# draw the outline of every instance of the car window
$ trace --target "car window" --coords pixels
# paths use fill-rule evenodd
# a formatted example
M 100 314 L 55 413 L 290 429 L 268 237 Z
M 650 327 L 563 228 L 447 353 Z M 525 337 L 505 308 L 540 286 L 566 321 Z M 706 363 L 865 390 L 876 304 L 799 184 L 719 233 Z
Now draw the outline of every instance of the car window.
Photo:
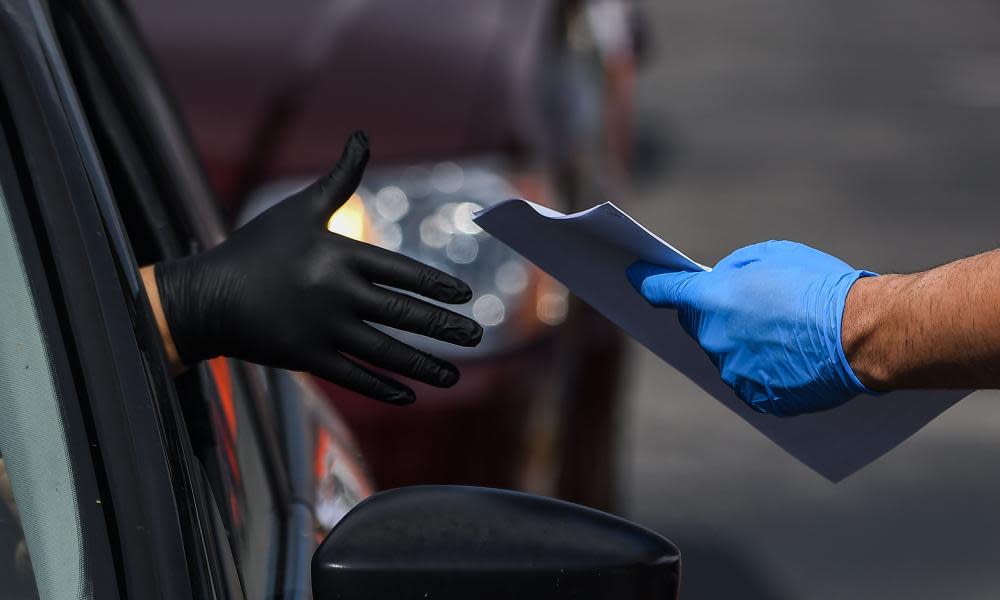
M 0 188 L 0 456 L 0 583 L 5 598 L 91 598 L 82 543 L 83 533 L 66 432 L 48 349 L 3 190 Z

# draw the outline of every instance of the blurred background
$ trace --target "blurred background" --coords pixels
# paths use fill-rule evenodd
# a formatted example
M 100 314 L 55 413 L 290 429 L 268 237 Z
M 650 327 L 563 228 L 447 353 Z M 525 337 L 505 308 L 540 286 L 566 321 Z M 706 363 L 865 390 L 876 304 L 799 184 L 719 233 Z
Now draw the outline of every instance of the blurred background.
M 469 222 L 471 211 L 516 194 L 571 212 L 610 199 L 700 262 L 712 263 L 739 246 L 770 238 L 795 238 L 877 272 L 912 271 L 996 247 L 1000 236 L 1000 7 L 989 1 L 878 0 L 859 4 L 821 0 L 657 2 L 499 0 L 215 2 L 130 0 L 198 145 L 212 182 L 234 225 L 246 221 L 331 165 L 347 132 L 363 126 L 374 136 L 374 163 L 353 203 L 331 218 L 330 229 L 415 256 L 469 279 L 478 295 L 466 310 L 489 327 L 481 350 L 451 355 L 463 368 L 463 383 L 445 392 L 422 388 L 414 409 L 382 408 L 327 385 L 325 391 L 356 435 L 376 483 L 383 488 L 422 482 L 461 482 L 532 490 L 619 512 L 671 538 L 683 550 L 685 599 L 1000 598 L 1000 400 L 995 392 L 974 393 L 891 454 L 840 484 L 831 484 L 793 460 L 645 350 L 624 339 L 608 324 Z
M 1000 240 L 1000 9 L 997 3 L 961 0 L 947 3 L 887 0 L 858 3 L 805 0 L 747 2 L 706 0 L 698 2 L 650 2 L 643 5 L 655 46 L 638 79 L 638 130 L 655 130 L 670 140 L 671 162 L 638 180 L 631 210 L 638 219 L 700 261 L 712 263 L 739 246 L 765 239 L 793 238 L 840 256 L 853 265 L 883 272 L 921 270 L 958 257 L 995 248 Z M 832 485 L 788 457 L 643 349 L 629 345 L 622 473 L 625 514 L 673 539 L 684 552 L 684 598 L 826 599 L 843 598 L 1000 598 L 1000 479 L 995 475 L 1000 453 L 1000 397 L 993 391 L 970 396 L 890 454 L 842 483 Z

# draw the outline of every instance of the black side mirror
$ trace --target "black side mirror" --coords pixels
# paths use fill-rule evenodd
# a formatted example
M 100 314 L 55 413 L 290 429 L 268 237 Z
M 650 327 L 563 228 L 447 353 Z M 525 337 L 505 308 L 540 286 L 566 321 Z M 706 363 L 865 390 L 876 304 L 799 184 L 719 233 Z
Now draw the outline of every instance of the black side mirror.
M 509 491 L 457 486 L 418 486 L 381 492 L 358 505 L 338 524 L 315 553 L 312 564 L 313 595 L 318 600 L 426 600 L 551 600 L 560 599 L 671 600 L 677 597 L 680 574 L 680 551 L 666 539 L 626 520 L 566 502 Z

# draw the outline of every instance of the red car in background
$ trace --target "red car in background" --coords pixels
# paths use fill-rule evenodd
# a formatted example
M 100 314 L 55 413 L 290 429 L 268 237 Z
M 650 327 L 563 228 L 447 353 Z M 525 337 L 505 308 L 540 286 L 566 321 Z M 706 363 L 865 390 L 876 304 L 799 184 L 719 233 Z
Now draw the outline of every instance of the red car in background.
M 568 297 L 565 289 L 476 227 L 470 219 L 475 210 L 517 195 L 566 210 L 590 206 L 621 186 L 629 139 L 631 70 L 627 3 L 542 0 L 430 0 L 418 3 L 387 0 L 220 0 L 215 2 L 132 0 L 131 4 L 187 120 L 217 192 L 234 223 L 248 220 L 328 168 L 350 130 L 364 127 L 373 139 L 373 162 L 355 198 L 330 218 L 330 229 L 404 253 L 466 279 L 477 294 L 464 310 L 488 328 L 477 349 L 454 348 L 403 335 L 407 341 L 451 359 L 462 369 L 462 382 L 448 391 L 417 385 L 418 404 L 405 408 L 383 406 L 324 382 L 320 384 L 354 431 L 380 488 L 423 483 L 460 483 L 524 489 L 607 508 L 612 500 L 618 376 L 623 341 L 611 325 Z

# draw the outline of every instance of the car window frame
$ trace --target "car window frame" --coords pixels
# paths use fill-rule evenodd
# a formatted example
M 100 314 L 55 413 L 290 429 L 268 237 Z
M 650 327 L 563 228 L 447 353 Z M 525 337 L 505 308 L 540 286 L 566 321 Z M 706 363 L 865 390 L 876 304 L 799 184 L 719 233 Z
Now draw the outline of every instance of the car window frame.
M 78 504 L 77 508 L 82 532 L 82 551 L 86 565 L 85 569 L 94 597 L 115 597 L 119 591 L 115 557 L 111 546 L 105 512 L 102 504 L 103 490 L 91 452 L 86 424 L 79 400 L 72 365 L 73 356 L 62 334 L 62 325 L 50 279 L 51 274 L 44 258 L 44 237 L 39 236 L 28 203 L 31 191 L 22 187 L 24 165 L 15 160 L 15 153 L 19 148 L 13 133 L 13 124 L 2 83 L 0 83 L 0 186 L 18 245 L 36 313 L 40 323 L 58 399 Z M 0 56 L 11 49 L 5 31 L 0 31 Z M 10 72 L 9 62 L 0 57 L 0 79 Z
M 64 332 L 78 360 L 74 374 L 88 422 L 96 462 L 105 483 L 104 509 L 116 553 L 120 588 L 133 597 L 219 597 L 204 550 L 211 541 L 205 537 L 205 511 L 200 481 L 189 462 L 190 451 L 175 400 L 170 394 L 162 355 L 153 360 L 140 350 L 139 339 L 158 335 L 136 273 L 123 270 L 112 251 L 128 253 L 96 152 L 57 46 L 42 0 L 9 0 L 1 17 L 18 51 L 8 54 L 24 71 L 23 97 L 11 106 L 12 119 L 31 160 L 30 176 L 36 189 L 36 209 L 50 245 L 53 279 L 63 297 Z
M 99 47 L 96 67 L 114 88 L 117 99 L 128 113 L 121 115 L 139 147 L 147 149 L 144 157 L 154 178 L 164 188 L 150 201 L 159 203 L 153 213 L 171 215 L 167 222 L 156 225 L 167 227 L 187 248 L 206 248 L 219 241 L 225 228 L 219 211 L 182 123 L 177 116 L 126 10 L 118 3 L 100 0 L 84 4 L 52 0 L 54 10 L 71 11 L 87 41 Z M 268 405 L 274 394 L 265 383 L 267 369 L 230 359 L 233 382 L 240 390 L 249 417 L 245 426 L 256 439 L 266 467 L 265 474 L 274 506 L 274 546 L 273 571 L 270 578 L 275 593 L 290 586 L 301 587 L 303 582 L 288 569 L 285 548 L 312 528 L 293 526 L 302 520 L 289 516 L 292 499 L 283 449 L 273 427 L 266 425 L 273 421 L 275 407 Z M 129 252 L 122 252 L 119 258 L 125 270 L 137 270 L 137 264 Z M 205 364 L 191 368 L 204 380 Z M 173 257 L 172 248 L 162 248 L 164 257 Z M 202 382 L 203 396 L 214 391 Z M 296 578 L 295 582 L 284 581 L 288 577 Z
M 212 196 L 190 140 L 171 103 L 125 7 L 110 0 L 96 0 L 89 3 L 68 3 L 84 14 L 88 22 L 83 32 L 102 45 L 112 68 L 129 75 L 114 82 L 116 93 L 127 95 L 130 124 L 136 126 L 141 145 L 154 143 L 157 164 L 151 165 L 151 171 L 165 175 L 170 184 L 159 197 L 174 224 L 188 224 L 177 234 L 193 248 L 207 248 L 222 240 L 225 230 L 217 204 Z M 231 360 L 234 373 L 245 386 L 252 427 L 262 443 L 278 510 L 284 516 L 277 539 L 278 553 L 274 579 L 279 591 L 308 590 L 309 576 L 308 567 L 314 540 L 315 516 L 312 512 L 312 489 L 305 490 L 291 481 L 292 466 L 288 464 L 306 442 L 296 436 L 289 437 L 283 430 L 296 421 L 287 409 L 294 404 L 302 411 L 300 394 L 291 394 L 287 386 L 274 385 L 275 378 L 289 378 L 290 374 Z M 63 3 L 59 0 L 52 0 L 53 7 Z

